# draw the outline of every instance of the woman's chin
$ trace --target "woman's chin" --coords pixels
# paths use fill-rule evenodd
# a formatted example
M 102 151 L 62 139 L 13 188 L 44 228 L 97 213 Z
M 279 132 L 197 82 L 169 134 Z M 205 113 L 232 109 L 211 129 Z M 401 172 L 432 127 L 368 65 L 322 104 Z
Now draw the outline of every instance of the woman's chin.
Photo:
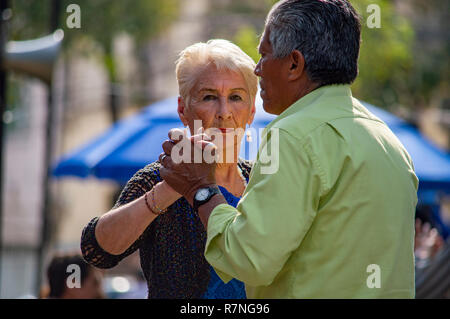
M 239 149 L 241 139 L 243 139 L 239 137 L 234 134 L 223 134 L 222 137 L 222 146 L 221 148 L 226 150 L 231 149 L 235 149 L 237 146 Z

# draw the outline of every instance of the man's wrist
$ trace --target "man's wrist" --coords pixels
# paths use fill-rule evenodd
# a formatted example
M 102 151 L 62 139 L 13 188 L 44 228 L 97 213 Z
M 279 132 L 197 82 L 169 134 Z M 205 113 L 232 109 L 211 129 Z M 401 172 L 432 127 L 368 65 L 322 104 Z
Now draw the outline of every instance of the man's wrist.
M 206 203 L 205 204 L 200 206 L 198 210 L 198 214 L 202 223 L 203 224 L 206 231 L 207 231 L 209 218 L 212 212 L 218 205 L 223 204 L 227 204 L 227 202 L 223 196 L 224 195 L 220 193 L 213 196 L 212 195 L 211 200 L 210 200 Z
M 193 206 L 195 196 L 198 190 L 203 188 L 214 187 L 218 187 L 218 185 L 216 184 L 205 184 L 207 185 L 202 185 L 191 190 L 185 198 L 187 199 L 191 206 Z

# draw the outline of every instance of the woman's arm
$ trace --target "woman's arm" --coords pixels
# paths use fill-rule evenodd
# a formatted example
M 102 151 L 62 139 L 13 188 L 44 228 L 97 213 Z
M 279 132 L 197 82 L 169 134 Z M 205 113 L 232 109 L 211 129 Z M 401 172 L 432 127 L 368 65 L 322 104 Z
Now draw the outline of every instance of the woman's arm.
M 99 218 L 95 230 L 95 236 L 99 245 L 107 252 L 113 255 L 119 255 L 126 251 L 139 237 L 150 224 L 157 216 L 156 214 L 151 212 L 147 206 L 145 200 L 145 193 L 144 195 L 129 203 L 111 210 Z M 166 182 L 162 181 L 157 184 L 148 192 L 147 199 L 149 205 L 152 209 L 155 205 L 163 211 L 182 196 L 172 189 Z M 153 204 L 151 191 L 154 191 L 154 202 Z

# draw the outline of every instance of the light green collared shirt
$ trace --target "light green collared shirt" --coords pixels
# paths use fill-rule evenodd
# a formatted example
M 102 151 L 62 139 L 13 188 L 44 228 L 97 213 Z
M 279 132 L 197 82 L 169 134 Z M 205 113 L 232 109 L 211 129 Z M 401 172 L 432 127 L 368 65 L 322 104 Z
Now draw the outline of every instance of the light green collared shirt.
M 413 298 L 415 294 L 414 277 L 414 220 L 418 183 L 411 158 L 400 142 L 383 121 L 376 117 L 352 97 L 350 87 L 346 85 L 333 85 L 319 88 L 301 98 L 270 123 L 264 132 L 256 161 L 251 173 L 248 185 L 237 207 L 221 204 L 212 211 L 208 224 L 205 257 L 225 283 L 234 277 L 244 282 L 248 298 Z

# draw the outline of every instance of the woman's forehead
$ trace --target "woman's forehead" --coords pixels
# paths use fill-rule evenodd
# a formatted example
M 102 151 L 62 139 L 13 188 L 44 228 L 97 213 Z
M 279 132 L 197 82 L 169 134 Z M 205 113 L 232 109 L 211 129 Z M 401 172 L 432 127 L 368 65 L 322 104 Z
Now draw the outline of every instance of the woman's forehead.
M 211 91 L 234 90 L 240 90 L 248 93 L 247 85 L 243 76 L 239 71 L 227 70 L 226 69 L 220 70 L 208 68 L 202 72 L 198 75 L 198 79 L 193 89 L 197 92 Z

